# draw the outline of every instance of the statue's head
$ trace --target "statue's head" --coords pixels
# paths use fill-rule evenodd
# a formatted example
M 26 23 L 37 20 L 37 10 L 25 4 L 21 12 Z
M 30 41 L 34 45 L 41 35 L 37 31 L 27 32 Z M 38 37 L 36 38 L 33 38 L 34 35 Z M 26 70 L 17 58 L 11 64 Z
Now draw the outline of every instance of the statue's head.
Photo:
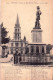
M 40 16 L 42 13 L 40 10 L 40 7 L 38 6 L 37 5 L 37 10 L 39 13 Z
M 41 7 L 37 6 L 37 10 L 41 9 L 39 8 Z

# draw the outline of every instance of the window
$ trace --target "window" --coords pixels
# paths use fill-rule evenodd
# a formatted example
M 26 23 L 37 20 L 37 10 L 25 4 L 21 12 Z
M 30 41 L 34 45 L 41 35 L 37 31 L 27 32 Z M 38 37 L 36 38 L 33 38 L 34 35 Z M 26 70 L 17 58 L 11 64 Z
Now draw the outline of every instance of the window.
M 18 31 L 19 33 L 19 28 Z
M 34 47 L 32 45 L 31 47 L 31 51 L 33 54 L 34 50 Z
M 39 53 L 39 47 L 37 45 L 36 49 L 36 53 Z
M 26 55 L 29 51 L 29 48 L 27 47 L 26 46 L 25 53 Z
M 21 54 L 23 54 L 23 50 L 21 50 Z
M 15 39 L 17 39 L 17 34 L 15 34 Z
M 42 53 L 44 53 L 44 47 L 42 45 Z
M 11 46 L 13 46 L 13 43 L 11 43 Z
M 19 38 L 19 33 L 18 36 Z
M 15 29 L 15 32 L 17 32 L 17 29 Z
M 23 43 L 21 43 L 22 48 L 23 47 Z
M 15 46 L 18 47 L 18 43 L 15 43 Z
M 11 54 L 13 54 L 13 49 L 11 49 Z

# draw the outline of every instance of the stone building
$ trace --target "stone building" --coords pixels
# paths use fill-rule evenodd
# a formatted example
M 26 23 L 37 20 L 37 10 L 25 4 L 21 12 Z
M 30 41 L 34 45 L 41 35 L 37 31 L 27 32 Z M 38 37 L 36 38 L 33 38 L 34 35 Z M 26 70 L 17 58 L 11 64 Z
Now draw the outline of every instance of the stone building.
M 14 38 L 11 40 L 10 41 L 9 46 L 10 44 L 9 51 L 11 54 L 15 53 L 13 52 L 17 50 L 19 54 L 20 53 L 24 53 L 25 49 L 25 48 L 28 44 L 27 40 L 26 42 L 26 38 L 25 35 L 23 41 L 21 38 L 21 29 L 18 16 L 17 14 L 17 18 L 16 23 L 14 29 Z

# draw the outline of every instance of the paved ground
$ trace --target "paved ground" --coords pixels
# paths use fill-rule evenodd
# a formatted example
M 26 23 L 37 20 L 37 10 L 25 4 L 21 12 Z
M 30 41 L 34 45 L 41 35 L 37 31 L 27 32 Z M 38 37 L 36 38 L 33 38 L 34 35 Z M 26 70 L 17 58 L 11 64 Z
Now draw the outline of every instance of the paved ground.
M 52 69 L 52 67 L 44 66 L 36 66 L 22 65 L 18 65 L 20 64 L 15 65 L 12 63 L 0 63 L 0 80 L 52 80 L 53 67 Z
M 12 61 L 10 63 L 11 58 L 12 60 L 13 55 L 10 55 L 6 58 L 0 58 L 0 80 L 52 80 L 53 70 L 53 65 L 22 65 L 18 64 L 14 65 Z M 49 66 L 49 67 L 48 68 L 48 66 Z

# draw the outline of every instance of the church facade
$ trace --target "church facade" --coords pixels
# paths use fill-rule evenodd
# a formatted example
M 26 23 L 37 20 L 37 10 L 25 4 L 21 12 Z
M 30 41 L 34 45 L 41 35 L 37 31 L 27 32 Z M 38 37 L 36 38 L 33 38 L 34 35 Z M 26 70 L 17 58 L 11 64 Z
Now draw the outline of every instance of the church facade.
M 16 23 L 14 29 L 14 38 L 12 40 L 11 39 L 9 43 L 10 47 L 9 48 L 10 54 L 14 54 L 14 53 L 17 49 L 18 53 L 24 53 L 25 49 L 25 48 L 28 44 L 27 40 L 26 42 L 26 38 L 25 35 L 23 41 L 21 38 L 21 29 L 18 16 L 17 14 L 17 18 Z

